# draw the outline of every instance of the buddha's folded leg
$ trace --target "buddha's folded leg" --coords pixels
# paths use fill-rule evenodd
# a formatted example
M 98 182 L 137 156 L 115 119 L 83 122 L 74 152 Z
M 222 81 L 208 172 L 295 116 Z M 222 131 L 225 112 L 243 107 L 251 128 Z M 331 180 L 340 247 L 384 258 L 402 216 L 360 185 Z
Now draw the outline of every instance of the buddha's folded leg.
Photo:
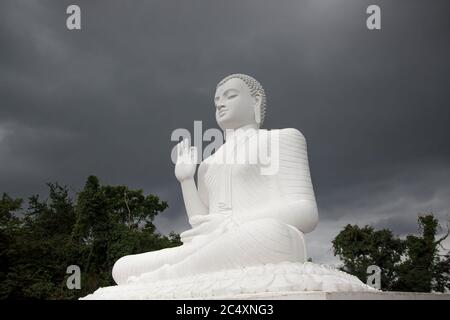
M 273 219 L 261 219 L 248 222 L 229 230 L 220 237 L 210 242 L 193 253 L 177 264 L 164 266 L 150 274 L 145 274 L 146 280 L 160 280 L 223 270 L 247 267 L 263 264 L 285 262 L 285 261 L 296 262 L 306 262 L 306 249 L 303 235 L 300 231 L 293 227 Z
M 178 262 L 190 255 L 198 249 L 198 247 L 202 245 L 202 240 L 200 237 L 188 243 L 178 247 L 170 248 L 139 254 L 125 256 L 116 261 L 113 267 L 112 274 L 114 281 L 119 285 L 127 283 L 127 280 L 131 277 L 137 277 L 144 273 L 151 272 L 159 268 L 164 265 L 171 264 Z

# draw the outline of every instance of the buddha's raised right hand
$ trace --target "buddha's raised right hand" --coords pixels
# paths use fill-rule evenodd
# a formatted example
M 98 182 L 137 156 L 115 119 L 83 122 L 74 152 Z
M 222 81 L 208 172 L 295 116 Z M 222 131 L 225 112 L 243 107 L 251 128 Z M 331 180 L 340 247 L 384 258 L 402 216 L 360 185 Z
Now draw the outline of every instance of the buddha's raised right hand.
M 197 162 L 197 151 L 196 147 L 191 147 L 188 139 L 184 139 L 184 140 L 177 144 L 177 161 L 175 167 L 175 175 L 179 182 L 189 179 L 193 179 L 196 170 Z

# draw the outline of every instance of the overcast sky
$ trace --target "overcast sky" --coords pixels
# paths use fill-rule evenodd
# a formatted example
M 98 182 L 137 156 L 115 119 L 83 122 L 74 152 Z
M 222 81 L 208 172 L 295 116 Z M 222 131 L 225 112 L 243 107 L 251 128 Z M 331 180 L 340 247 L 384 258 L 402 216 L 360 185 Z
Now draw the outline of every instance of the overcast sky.
M 179 186 L 174 176 L 170 153 L 175 143 L 169 140 L 174 129 L 183 128 L 193 131 L 194 120 L 202 120 L 204 129 L 215 128 L 213 97 L 216 83 L 230 73 L 244 73 L 254 76 L 264 87 L 269 101 L 265 128 L 298 128 L 307 138 L 312 177 L 319 207 L 320 221 L 318 228 L 306 237 L 311 256 L 315 262 L 334 263 L 330 242 L 346 223 L 370 224 L 378 228 L 387 227 L 401 235 L 417 231 L 417 214 L 433 211 L 443 223 L 450 216 L 450 18 L 450 3 L 446 1 L 414 1 L 308 0 L 278 1 L 245 0 L 123 1 L 1 0 L 0 5 L 0 191 L 20 198 L 36 193 L 46 194 L 45 181 L 57 181 L 75 190 L 81 189 L 88 175 L 95 174 L 106 184 L 123 184 L 159 195 L 171 206 L 155 221 L 161 232 L 184 231 L 188 226 Z M 66 7 L 74 2 L 82 8 L 82 31 L 66 30 Z M 366 27 L 366 8 L 370 3 L 381 6 L 381 30 L 370 31 Z

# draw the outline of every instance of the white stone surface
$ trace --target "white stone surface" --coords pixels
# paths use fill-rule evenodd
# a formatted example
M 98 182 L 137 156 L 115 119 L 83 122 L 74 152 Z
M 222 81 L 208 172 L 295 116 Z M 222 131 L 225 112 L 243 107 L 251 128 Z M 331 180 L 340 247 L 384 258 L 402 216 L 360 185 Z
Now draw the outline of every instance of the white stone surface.
M 222 271 L 161 281 L 149 282 L 144 279 L 136 279 L 136 283 L 98 289 L 95 293 L 84 298 L 87 299 L 203 299 L 240 298 L 244 299 L 262 297 L 281 298 L 286 297 L 286 292 L 344 292 L 380 292 L 364 284 L 356 277 L 327 266 L 310 263 L 299 263 L 283 262 L 275 265 L 271 264 L 240 269 Z M 316 296 L 310 295 L 311 299 Z
M 237 296 L 222 297 L 222 299 L 262 300 L 450 300 L 450 294 L 434 293 L 399 292 L 347 292 L 343 291 L 339 292 L 320 292 L 300 291 L 298 292 L 286 292 L 272 293 L 250 294 L 244 294 Z
M 266 99 L 264 91 L 258 81 L 246 75 L 236 74 L 225 78 L 217 86 L 214 98 L 216 118 L 218 124 L 225 133 L 226 141 L 217 151 L 199 164 L 196 184 L 194 177 L 197 167 L 197 151 L 186 139 L 179 144 L 175 175 L 180 184 L 186 210 L 192 228 L 181 234 L 182 246 L 122 257 L 115 263 L 112 273 L 118 286 L 102 288 L 85 299 L 177 299 L 234 297 L 244 294 L 270 294 L 276 297 L 278 292 L 315 292 L 311 297 L 322 297 L 325 292 L 375 292 L 355 277 L 329 267 L 306 262 L 308 256 L 303 235 L 314 230 L 318 222 L 318 211 L 309 168 L 306 140 L 300 131 L 292 128 L 275 130 L 260 129 L 266 114 Z
M 305 137 L 294 128 L 271 130 L 260 129 L 266 113 L 266 100 L 263 88 L 255 79 L 240 73 L 226 78 L 218 84 L 214 98 L 217 123 L 225 133 L 226 143 L 199 164 L 197 185 L 193 179 L 197 168 L 197 150 L 186 139 L 178 145 L 178 155 L 174 173 L 180 183 L 186 210 L 192 228 L 181 234 L 182 246 L 123 257 L 116 262 L 113 269 L 113 277 L 118 285 L 150 283 L 214 273 L 223 270 L 239 270 L 250 267 L 281 263 L 285 261 L 303 263 L 308 258 L 303 234 L 313 231 L 318 222 L 318 211 L 310 175 Z

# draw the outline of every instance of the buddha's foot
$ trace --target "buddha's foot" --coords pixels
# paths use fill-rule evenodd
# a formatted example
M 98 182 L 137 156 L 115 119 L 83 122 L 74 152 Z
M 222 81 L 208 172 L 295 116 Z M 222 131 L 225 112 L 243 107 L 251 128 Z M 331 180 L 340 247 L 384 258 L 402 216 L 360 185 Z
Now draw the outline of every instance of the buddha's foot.
M 148 281 L 151 277 L 145 276 L 134 278 L 133 283 L 125 285 L 101 288 L 82 299 L 185 299 L 230 297 L 237 298 L 243 294 L 290 292 L 319 291 L 333 292 L 342 291 L 378 291 L 363 283 L 356 277 L 328 266 L 315 264 L 309 262 L 303 263 L 284 262 L 277 264 L 269 264 L 250 267 L 202 274 L 161 281 Z

